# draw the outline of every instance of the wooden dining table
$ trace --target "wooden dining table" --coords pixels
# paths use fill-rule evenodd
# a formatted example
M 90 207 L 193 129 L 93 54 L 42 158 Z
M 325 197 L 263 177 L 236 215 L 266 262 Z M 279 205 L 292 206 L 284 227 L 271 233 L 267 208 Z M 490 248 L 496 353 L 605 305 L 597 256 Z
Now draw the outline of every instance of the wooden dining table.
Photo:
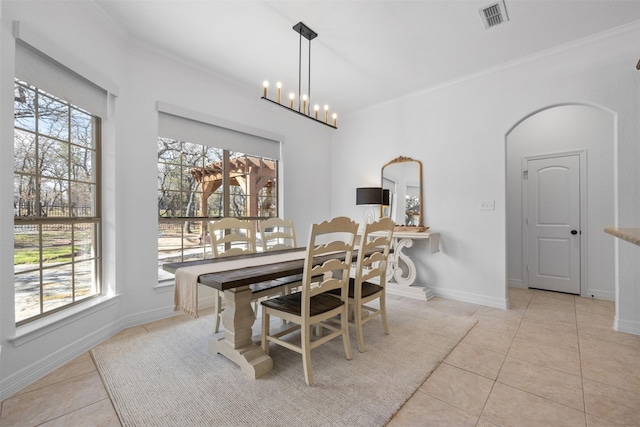
M 215 263 L 218 271 L 204 274 L 198 276 L 198 283 L 222 291 L 226 308 L 222 311 L 223 336 L 211 339 L 209 343 L 210 350 L 223 355 L 238 365 L 242 371 L 251 377 L 257 378 L 272 370 L 274 361 L 252 340 L 252 329 L 256 316 L 251 304 L 252 292 L 250 285 L 272 280 L 285 280 L 291 276 L 300 275 L 304 272 L 306 248 L 296 248 L 213 259 L 169 263 L 163 264 L 163 270 L 175 274 L 179 268 Z M 328 255 L 314 258 L 314 265 L 319 265 L 336 256 Z M 246 260 L 246 264 L 238 269 L 239 260 Z M 357 259 L 357 250 L 353 250 L 352 262 Z M 225 265 L 231 264 L 233 268 L 226 269 Z

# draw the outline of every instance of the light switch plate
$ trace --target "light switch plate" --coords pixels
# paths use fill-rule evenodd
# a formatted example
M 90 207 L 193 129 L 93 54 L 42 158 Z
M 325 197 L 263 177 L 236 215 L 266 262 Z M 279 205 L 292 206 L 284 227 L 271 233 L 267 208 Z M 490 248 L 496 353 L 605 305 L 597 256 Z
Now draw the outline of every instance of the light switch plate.
M 480 210 L 495 210 L 495 201 L 481 201 L 480 204 Z

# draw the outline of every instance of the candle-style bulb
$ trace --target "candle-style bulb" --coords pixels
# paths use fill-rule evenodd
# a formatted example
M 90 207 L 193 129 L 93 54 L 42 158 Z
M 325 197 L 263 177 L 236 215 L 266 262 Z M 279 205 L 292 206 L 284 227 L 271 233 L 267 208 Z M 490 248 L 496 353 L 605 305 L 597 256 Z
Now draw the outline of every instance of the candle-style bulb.
M 277 82 L 276 87 L 277 88 L 276 95 L 276 101 L 279 105 L 281 102 L 281 94 L 282 84 L 281 82 Z
M 337 127 L 337 115 L 335 112 L 332 116 L 333 120 L 333 126 L 336 127 Z
M 307 104 L 308 98 L 306 94 L 303 94 L 302 97 L 303 102 L 302 113 L 306 115 L 307 113 Z
M 269 82 L 265 80 L 263 83 L 263 97 L 267 98 L 267 93 L 269 85 Z
M 314 113 L 316 121 L 318 119 L 319 105 L 316 104 L 314 107 L 314 112 L 316 113 Z
M 324 119 L 325 123 L 328 123 L 328 113 L 329 107 L 328 105 L 324 105 Z
M 289 108 L 293 109 L 294 100 L 295 96 L 294 93 L 290 93 L 289 96 Z

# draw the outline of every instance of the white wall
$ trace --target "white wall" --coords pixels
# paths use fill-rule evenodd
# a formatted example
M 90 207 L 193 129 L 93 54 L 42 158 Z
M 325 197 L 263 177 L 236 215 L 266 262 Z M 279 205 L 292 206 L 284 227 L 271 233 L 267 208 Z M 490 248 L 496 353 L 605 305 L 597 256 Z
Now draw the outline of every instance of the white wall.
M 614 223 L 614 164 L 615 116 L 609 112 L 596 107 L 583 105 L 567 105 L 553 107 L 537 113 L 521 122 L 508 134 L 506 147 L 507 151 L 507 250 L 508 280 L 510 285 L 524 287 L 528 284 L 524 271 L 523 253 L 522 196 L 522 159 L 527 156 L 565 152 L 573 150 L 586 150 L 586 171 L 580 171 L 586 174 L 587 194 L 586 224 L 581 224 L 581 239 L 586 239 L 586 276 L 581 279 L 588 286 L 583 295 L 611 300 L 615 300 L 614 249 L 614 240 L 602 230 Z
M 157 121 L 156 101 L 160 101 L 186 108 L 282 138 L 283 215 L 294 220 L 301 239 L 306 239 L 310 224 L 329 218 L 331 211 L 330 201 L 331 177 L 326 167 L 331 161 L 330 141 L 333 130 L 278 109 L 260 99 L 261 81 L 249 89 L 176 61 L 145 50 L 104 24 L 100 15 L 86 2 L 1 2 L 0 53 L 0 141 L 0 228 L 2 236 L 0 240 L 0 344 L 2 348 L 0 363 L 0 400 L 5 398 L 86 350 L 124 328 L 171 315 L 173 304 L 172 290 L 157 289 Z M 23 30 L 44 35 L 40 39 L 47 49 L 72 69 L 88 70 L 88 78 L 97 77 L 109 79 L 117 89 L 112 117 L 105 121 L 103 205 L 105 287 L 115 295 L 99 306 L 29 335 L 27 339 L 12 340 L 23 331 L 15 329 L 13 301 L 13 240 L 12 182 L 13 120 L 12 109 L 14 46 L 11 23 L 18 19 Z M 56 32 L 44 32 L 51 22 L 55 22 Z
M 393 158 L 402 155 L 422 160 L 424 168 L 424 204 L 425 224 L 442 234 L 441 252 L 427 256 L 414 249 L 413 253 L 418 265 L 418 282 L 428 285 L 438 294 L 462 300 L 499 307 L 506 303 L 506 134 L 523 118 L 551 106 L 574 103 L 599 106 L 612 112 L 616 119 L 614 128 L 618 168 L 615 177 L 619 197 L 612 208 L 612 198 L 597 200 L 606 190 L 602 191 L 590 202 L 608 204 L 603 210 L 615 209 L 617 216 L 610 219 L 626 226 L 637 226 L 640 221 L 638 189 L 640 176 L 638 147 L 639 139 L 638 73 L 634 68 L 638 58 L 637 41 L 640 35 L 640 24 L 631 26 L 494 69 L 345 117 L 333 143 L 336 153 L 333 164 L 333 211 L 358 215 L 352 193 L 353 188 L 378 182 L 380 167 Z M 594 266 L 596 279 L 610 280 L 610 258 L 606 257 L 604 266 Z M 639 280 L 621 267 L 617 280 L 620 288 Z M 624 318 L 632 322 L 640 321 L 640 310 L 625 310 Z M 495 201 L 496 211 L 479 211 L 479 201 Z M 637 295 L 630 295 L 636 307 L 640 300 Z M 601 284 L 599 289 L 610 291 L 610 284 Z M 611 248 L 606 236 L 601 241 L 605 247 Z M 360 159 L 357 168 L 352 161 L 355 157 Z M 598 224 L 604 226 L 609 214 Z
M 632 227 L 640 224 L 639 113 L 639 79 L 636 71 L 638 26 L 520 64 L 513 64 L 343 118 L 337 131 L 280 111 L 259 100 L 260 84 L 250 89 L 146 51 L 105 25 L 84 2 L 5 2 L 0 3 L 0 253 L 0 400 L 6 397 L 123 328 L 171 314 L 172 293 L 156 291 L 156 145 L 157 129 L 156 101 L 162 101 L 283 136 L 284 215 L 294 219 L 300 238 L 305 238 L 310 224 L 338 214 L 362 218 L 363 211 L 355 205 L 355 187 L 379 184 L 381 165 L 402 154 L 424 162 L 425 223 L 443 234 L 442 252 L 419 259 L 419 248 L 414 248 L 419 278 L 442 295 L 499 307 L 506 305 L 505 135 L 521 118 L 554 104 L 583 103 L 602 106 L 616 114 L 617 162 L 616 223 Z M 111 80 L 118 87 L 113 116 L 106 123 L 104 179 L 104 216 L 106 285 L 118 293 L 105 304 L 71 319 L 18 346 L 12 339 L 15 335 L 13 297 L 12 184 L 12 109 L 14 41 L 10 31 L 14 19 L 36 30 L 54 21 L 56 32 L 46 34 L 46 44 L 70 62 L 65 64 Z M 616 280 L 617 322 L 630 329 L 640 324 L 640 293 L 637 246 L 617 244 L 620 266 Z M 496 200 L 496 211 L 478 211 L 478 202 L 484 200 Z

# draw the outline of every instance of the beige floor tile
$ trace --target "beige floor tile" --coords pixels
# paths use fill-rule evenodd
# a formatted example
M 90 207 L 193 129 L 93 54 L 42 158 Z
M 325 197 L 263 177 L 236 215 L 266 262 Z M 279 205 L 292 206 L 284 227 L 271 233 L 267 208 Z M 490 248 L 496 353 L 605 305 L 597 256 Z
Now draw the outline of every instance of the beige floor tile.
M 583 377 L 599 382 L 640 394 L 640 368 L 619 362 L 614 359 L 598 357 L 584 353 L 581 354 L 582 372 Z
M 527 289 L 509 288 L 510 310 L 503 310 L 439 298 L 431 299 L 423 316 L 431 316 L 430 311 L 449 315 L 469 317 L 479 322 L 399 412 L 389 425 L 396 426 L 455 426 L 474 425 L 481 427 L 542 425 L 547 426 L 579 426 L 587 424 L 591 427 L 626 425 L 640 426 L 640 337 L 618 332 L 612 329 L 615 304 L 611 302 Z M 80 426 L 91 425 L 118 426 L 119 422 L 89 355 L 85 353 L 3 402 L 0 408 L 0 426 Z M 189 319 L 182 314 L 125 330 L 110 339 L 115 340 L 147 333 Z M 445 338 L 438 333 L 441 328 L 435 323 L 429 334 L 431 345 L 425 356 L 439 360 Z M 579 411 L 580 399 L 584 399 L 587 415 Z M 505 361 L 504 350 L 508 341 L 512 341 Z M 211 315 L 211 309 L 200 311 L 201 317 Z M 582 395 L 578 391 L 578 381 L 582 373 Z M 479 418 L 477 414 L 482 403 L 484 407 Z
M 64 415 L 41 425 L 41 427 L 61 427 L 80 426 L 103 427 L 120 427 L 121 424 L 110 400 L 107 398 Z
M 97 372 L 92 372 L 78 376 L 7 399 L 2 404 L 2 412 L 0 416 L 0 425 L 15 426 L 35 426 L 104 399 L 108 397 L 105 389 Z
M 562 319 L 545 315 L 540 313 L 535 313 L 527 311 L 521 322 L 521 326 L 536 326 L 540 328 L 547 329 L 551 331 L 555 331 L 572 334 L 577 334 L 577 323 L 575 319 Z
M 606 427 L 623 426 L 623 424 L 618 424 L 608 420 L 595 416 L 591 414 L 586 414 L 587 420 L 587 427 Z
M 609 328 L 612 328 L 614 323 L 614 316 L 594 313 L 588 313 L 576 312 L 576 318 L 577 324 L 579 329 L 586 327 L 597 326 L 602 326 L 604 325 Z
M 640 425 L 640 394 L 635 393 L 587 379 L 584 379 L 584 386 L 585 404 L 587 413 L 612 422 L 629 426 L 636 426 Z
M 480 415 L 495 381 L 444 363 L 443 363 L 435 370 L 419 390 L 432 396 L 457 408 L 478 416 Z
M 476 427 L 500 427 L 495 424 L 485 420 L 481 418 L 476 425 Z
M 509 298 L 509 302 L 508 309 L 511 310 L 518 311 L 522 311 L 526 310 L 529 304 L 529 299 Z
M 478 309 L 480 305 L 449 299 L 438 297 L 428 300 L 428 309 L 437 311 L 441 312 L 445 312 L 462 316 L 470 316 L 474 314 Z
M 577 323 L 575 310 L 572 306 L 570 309 L 560 309 L 548 306 L 540 307 L 535 307 L 530 304 L 525 314 L 524 318 L 541 319 L 551 321 L 557 321 L 565 323 L 570 323 L 575 325 Z
M 547 345 L 537 343 L 533 343 L 525 339 L 520 338 L 516 336 L 510 349 L 508 355 L 524 361 L 559 370 L 575 375 L 581 376 L 580 360 L 579 353 L 574 351 L 562 349 Z
M 606 359 L 612 360 L 621 364 L 625 364 L 631 366 L 635 366 L 636 370 L 640 371 L 640 347 L 618 343 L 608 342 L 604 345 L 602 341 L 590 338 L 580 337 L 580 348 L 581 354 L 585 354 Z
M 106 340 L 102 343 L 108 343 L 116 341 L 121 339 L 130 338 L 135 336 L 139 334 L 145 334 L 149 332 L 142 325 L 138 325 L 133 327 L 122 330 L 122 331 Z
M 473 315 L 481 315 L 493 318 L 498 320 L 511 321 L 515 323 L 519 323 L 522 319 L 526 311 L 523 309 L 519 310 L 515 310 L 511 309 L 505 310 L 493 307 L 481 306 L 476 311 Z
M 569 294 L 539 290 L 533 290 L 533 294 L 530 302 L 545 302 L 551 304 L 575 304 L 575 300 L 576 296 Z
M 389 427 L 422 427 L 426 426 L 433 427 L 468 426 L 472 427 L 477 425 L 478 417 L 461 410 L 421 392 L 416 392 L 387 425 Z
M 591 298 L 579 297 L 575 297 L 576 313 L 589 314 L 595 314 L 611 316 L 612 319 L 615 314 L 615 301 L 610 301 L 602 300 Z
M 584 411 L 584 404 L 581 377 L 553 369 L 523 361 L 509 356 L 505 361 L 498 377 L 497 381 L 501 383 L 576 409 L 580 411 Z
M 534 323 L 528 322 L 521 325 L 517 332 L 516 337 L 520 339 L 525 340 L 533 344 L 541 344 L 572 351 L 579 352 L 578 335 L 575 333 L 566 333 L 547 328 Z
M 578 333 L 581 338 L 589 338 L 616 343 L 632 346 L 640 347 L 640 336 L 616 331 L 613 328 L 613 322 L 607 322 L 603 324 L 578 324 Z
M 22 390 L 16 394 L 26 393 L 73 377 L 97 370 L 88 351 L 79 356 Z
M 482 419 L 500 426 L 515 426 L 519 427 L 534 426 L 586 426 L 585 414 L 582 412 L 500 383 L 496 383 L 490 395 L 481 417 Z
M 495 380 L 505 358 L 504 354 L 499 353 L 472 345 L 465 344 L 463 340 L 449 355 L 445 360 L 446 363 L 482 376 L 490 379 Z
M 179 314 L 170 317 L 147 323 L 142 325 L 148 332 L 152 332 L 168 328 L 177 324 L 187 322 L 191 320 L 191 318 L 185 314 Z M 199 313 L 200 317 L 203 316 Z
M 466 344 L 474 345 L 480 347 L 506 355 L 508 351 L 514 336 L 514 334 L 509 334 L 507 333 L 494 331 L 486 328 L 481 324 L 477 324 L 465 337 L 463 341 Z
M 477 327 L 481 327 L 484 329 L 489 329 L 501 333 L 507 334 L 513 337 L 518 329 L 521 321 L 521 317 L 510 319 L 494 317 L 493 316 L 475 313 L 471 318 L 478 321 Z

